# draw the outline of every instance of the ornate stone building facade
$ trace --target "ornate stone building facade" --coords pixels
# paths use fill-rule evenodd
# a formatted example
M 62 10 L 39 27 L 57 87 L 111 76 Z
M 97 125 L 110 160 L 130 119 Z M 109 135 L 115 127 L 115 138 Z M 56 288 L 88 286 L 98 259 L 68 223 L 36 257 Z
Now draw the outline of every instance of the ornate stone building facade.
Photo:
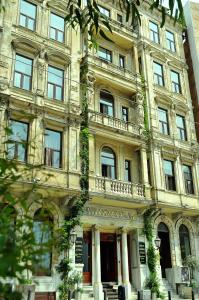
M 182 266 L 184 258 L 191 254 L 198 257 L 199 165 L 199 149 L 197 144 L 187 72 L 182 40 L 182 29 L 168 18 L 164 27 L 160 28 L 161 16 L 159 10 L 151 12 L 146 2 L 140 9 L 141 17 L 141 25 L 135 23 L 133 27 L 125 23 L 125 16 L 117 6 L 113 6 L 111 1 L 99 1 L 99 8 L 109 19 L 114 34 L 112 38 L 114 43 L 99 39 L 98 51 L 90 48 L 87 55 L 89 91 L 89 143 L 90 177 L 89 181 L 90 197 L 81 220 L 83 225 L 77 229 L 77 241 L 70 253 L 73 265 L 83 276 L 83 290 L 82 299 L 91 299 L 102 300 L 105 283 L 113 286 L 124 285 L 127 299 L 134 299 L 136 289 L 143 289 L 149 273 L 146 261 L 147 242 L 143 230 L 143 214 L 149 207 L 154 207 L 153 223 L 154 239 L 158 234 L 161 239 L 160 254 L 160 281 L 166 278 L 175 288 L 176 282 L 173 275 L 176 268 Z M 0 100 L 1 140 L 6 140 L 3 127 L 9 123 L 13 131 L 12 138 L 15 146 L 7 149 L 8 155 L 19 159 L 22 165 L 27 162 L 31 164 L 43 164 L 42 170 L 33 172 L 23 185 L 16 186 L 16 194 L 32 182 L 38 181 L 38 193 L 47 199 L 46 209 L 55 228 L 61 224 L 66 214 L 72 197 L 80 192 L 79 181 L 80 174 L 79 141 L 81 108 L 80 87 L 80 62 L 85 53 L 85 37 L 66 27 L 64 22 L 65 12 L 65 1 L 17 0 L 10 0 L 1 16 L 0 31 Z M 56 272 L 56 266 L 59 260 L 55 250 L 46 257 L 42 271 L 31 275 L 37 280 L 35 299 L 58 299 L 58 290 L 59 278 Z M 40 205 L 33 197 L 29 200 L 32 217 L 38 222 Z M 20 148 L 19 139 L 31 141 L 28 147 Z

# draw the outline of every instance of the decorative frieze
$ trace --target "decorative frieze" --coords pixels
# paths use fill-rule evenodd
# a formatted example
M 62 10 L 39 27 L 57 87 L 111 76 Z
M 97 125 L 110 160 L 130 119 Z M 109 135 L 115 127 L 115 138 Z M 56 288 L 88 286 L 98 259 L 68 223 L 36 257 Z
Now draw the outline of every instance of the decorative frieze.
M 84 208 L 84 215 L 87 216 L 99 217 L 112 218 L 130 220 L 134 220 L 136 216 L 136 212 L 133 212 L 127 211 L 123 209 L 118 209 L 99 207 L 90 207 L 90 206 Z

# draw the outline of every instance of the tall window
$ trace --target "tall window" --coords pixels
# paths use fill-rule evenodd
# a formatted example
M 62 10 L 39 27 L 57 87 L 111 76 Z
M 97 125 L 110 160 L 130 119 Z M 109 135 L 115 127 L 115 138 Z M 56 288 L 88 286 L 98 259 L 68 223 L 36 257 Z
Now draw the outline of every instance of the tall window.
M 64 42 L 64 31 L 65 25 L 64 18 L 61 17 L 55 14 L 51 13 L 50 26 L 50 38 L 60 42 Z
M 173 52 L 176 52 L 175 41 L 174 34 L 169 31 L 166 31 L 166 41 L 167 49 L 168 49 Z
M 122 24 L 123 23 L 123 19 L 122 15 L 118 14 L 117 15 L 117 21 Z
M 125 160 L 125 173 L 124 176 L 125 174 L 124 178 L 126 182 L 127 181 L 131 182 L 131 164 L 130 160 Z
M 164 86 L 164 81 L 163 70 L 163 66 L 160 64 L 156 62 L 153 62 L 154 79 L 154 83 L 161 86 Z
M 110 62 L 112 62 L 112 52 L 109 50 L 102 47 L 99 47 L 98 54 L 99 58 L 103 59 L 104 60 Z
M 178 115 L 176 115 L 176 123 L 178 134 L 178 136 L 180 140 L 185 140 L 183 141 L 187 140 L 186 128 L 185 121 L 185 117 Z
M 99 10 L 101 13 L 107 17 L 110 17 L 110 10 L 102 6 L 98 5 Z
M 61 146 L 62 148 L 61 141 L 62 136 L 61 132 L 54 131 L 49 129 L 46 129 L 45 132 L 45 165 L 50 166 L 56 168 L 60 168 L 61 166 Z
M 125 57 L 123 55 L 119 55 L 119 67 L 121 68 L 125 68 Z
M 114 100 L 112 95 L 107 91 L 101 91 L 100 94 L 100 112 L 104 114 L 106 114 L 113 117 L 114 115 Z
M 34 274 L 38 276 L 50 276 L 51 274 L 52 258 L 52 248 L 50 244 L 51 244 L 53 227 L 53 220 L 48 211 L 43 209 L 39 209 L 35 214 L 34 217 L 33 230 L 36 244 L 38 245 L 38 250 L 40 250 L 39 248 L 46 248 L 46 252 L 44 252 L 44 254 L 42 249 L 42 254 L 39 254 L 38 257 L 35 257 L 36 262 L 33 264 Z
M 26 161 L 27 159 L 28 138 L 28 124 L 26 123 L 13 120 L 11 120 L 10 123 L 10 128 L 12 132 L 10 136 L 8 138 L 7 150 L 8 152 L 8 158 L 15 159 L 22 161 Z
M 107 177 L 113 179 L 117 178 L 116 177 L 116 162 L 115 155 L 112 149 L 108 147 L 104 147 L 102 150 L 101 155 L 101 162 L 102 172 L 102 176 Z
M 165 160 L 163 160 L 163 164 L 165 176 L 165 182 L 166 188 L 167 190 L 176 191 L 175 178 L 174 172 L 174 168 L 173 161 Z
M 191 255 L 190 243 L 189 232 L 187 228 L 184 224 L 181 224 L 179 228 L 180 247 L 181 249 L 181 256 L 182 260 L 185 260 L 187 256 Z
M 151 21 L 149 23 L 150 34 L 150 38 L 153 42 L 157 43 L 161 42 L 159 40 L 159 32 L 158 25 L 155 23 Z
M 59 100 L 63 100 L 64 79 L 64 71 L 60 69 L 50 66 L 48 66 L 48 96 L 49 98 Z
M 33 4 L 27 1 L 21 0 L 20 13 L 20 22 L 19 20 L 20 25 L 29 29 L 33 31 L 35 30 L 36 18 L 36 5 Z
M 129 117 L 128 116 L 128 108 L 126 107 L 122 107 L 122 120 L 126 122 L 128 122 Z
M 33 63 L 32 59 L 16 54 L 15 68 L 14 75 L 14 86 L 17 87 L 27 90 L 31 90 L 32 76 L 32 63 Z
M 172 91 L 176 93 L 181 93 L 181 90 L 180 77 L 179 73 L 176 72 L 171 70 L 171 77 L 172 87 Z
M 164 134 L 169 135 L 169 127 L 168 118 L 168 114 L 167 110 L 163 109 L 159 107 L 158 110 L 159 124 L 159 128 L 160 132 Z
M 185 190 L 186 194 L 194 194 L 193 179 L 192 175 L 192 171 L 191 166 L 185 165 L 183 165 L 184 182 L 185 186 Z

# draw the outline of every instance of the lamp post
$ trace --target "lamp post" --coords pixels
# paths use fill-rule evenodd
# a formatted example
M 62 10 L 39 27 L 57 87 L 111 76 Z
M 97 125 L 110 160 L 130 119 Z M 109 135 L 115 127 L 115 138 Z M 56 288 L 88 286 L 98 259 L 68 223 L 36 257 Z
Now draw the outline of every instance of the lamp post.
M 157 251 L 160 247 L 161 243 L 161 240 L 157 235 L 154 241 L 155 243 L 155 244 Z
M 77 236 L 77 234 L 73 228 L 70 234 L 70 241 L 73 247 L 74 243 L 75 244 Z

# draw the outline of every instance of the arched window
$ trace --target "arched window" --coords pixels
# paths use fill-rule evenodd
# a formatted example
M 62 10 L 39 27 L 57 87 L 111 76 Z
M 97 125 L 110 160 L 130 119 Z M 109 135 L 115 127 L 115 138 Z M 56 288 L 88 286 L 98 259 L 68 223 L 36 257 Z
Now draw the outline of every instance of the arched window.
M 190 243 L 189 232 L 187 228 L 184 224 L 181 224 L 179 228 L 180 247 L 181 249 L 181 257 L 183 261 L 188 255 L 191 255 Z
M 103 147 L 101 154 L 101 160 L 102 172 L 102 176 L 107 177 L 112 179 L 116 179 L 116 163 L 115 154 L 111 148 L 107 147 Z
M 36 244 L 38 244 L 38 250 L 41 251 L 36 258 L 36 260 L 34 263 L 33 270 L 34 268 L 34 274 L 38 276 L 49 276 L 51 275 L 52 253 L 52 248 L 51 244 L 53 225 L 53 220 L 48 211 L 48 210 L 44 209 L 41 209 L 37 210 L 34 216 L 34 221 L 33 230 Z
M 111 95 L 109 91 L 103 90 L 100 93 L 100 112 L 102 113 L 113 117 L 114 115 L 114 99 L 112 95 Z

